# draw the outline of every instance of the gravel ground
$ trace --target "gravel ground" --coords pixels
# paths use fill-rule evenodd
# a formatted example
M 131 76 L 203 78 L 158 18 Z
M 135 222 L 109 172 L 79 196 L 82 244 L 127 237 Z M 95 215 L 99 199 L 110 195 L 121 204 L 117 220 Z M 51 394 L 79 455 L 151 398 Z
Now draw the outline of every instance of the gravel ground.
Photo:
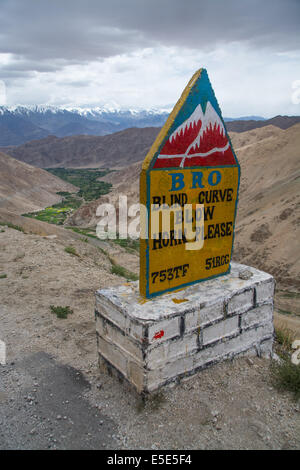
M 269 361 L 257 358 L 241 358 L 216 365 L 175 386 L 167 388 L 144 403 L 122 383 L 115 378 L 99 372 L 97 361 L 94 316 L 94 291 L 100 287 L 123 282 L 122 278 L 111 274 L 109 259 L 95 247 L 77 239 L 72 244 L 80 256 L 65 253 L 66 240 L 60 237 L 50 239 L 6 229 L 0 235 L 0 274 L 7 273 L 7 278 L 0 279 L 1 304 L 0 311 L 0 338 L 7 345 L 7 365 L 0 367 L 0 449 L 80 448 L 111 449 L 300 449 L 300 406 L 289 393 L 280 393 L 272 387 L 269 372 Z M 109 252 L 133 272 L 138 270 L 138 258 L 118 247 L 112 247 Z M 50 310 L 51 304 L 71 307 L 73 314 L 66 319 L 58 319 Z

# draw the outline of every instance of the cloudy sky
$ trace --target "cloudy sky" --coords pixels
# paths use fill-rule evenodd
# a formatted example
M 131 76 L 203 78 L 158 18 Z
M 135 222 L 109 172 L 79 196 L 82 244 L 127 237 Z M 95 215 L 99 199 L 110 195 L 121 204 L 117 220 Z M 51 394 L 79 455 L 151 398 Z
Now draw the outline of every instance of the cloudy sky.
M 47 104 L 63 106 L 109 106 L 149 108 L 171 107 L 177 100 L 190 77 L 200 67 L 206 67 L 224 116 L 258 115 L 269 117 L 279 114 L 300 115 L 300 0 L 71 0 L 0 0 L 0 104 Z

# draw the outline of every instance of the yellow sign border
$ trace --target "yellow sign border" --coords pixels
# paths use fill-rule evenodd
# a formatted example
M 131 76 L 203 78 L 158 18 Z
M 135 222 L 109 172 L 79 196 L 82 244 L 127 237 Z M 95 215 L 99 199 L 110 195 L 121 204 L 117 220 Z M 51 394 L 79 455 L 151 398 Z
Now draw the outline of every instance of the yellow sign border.
M 201 76 L 202 72 L 206 70 L 202 68 L 195 72 L 189 81 L 173 109 L 148 152 L 143 162 L 140 177 L 140 204 L 148 208 L 148 204 L 150 189 L 147 184 L 150 167 L 152 161 L 170 130 L 178 114 L 185 103 L 193 86 Z M 146 298 L 150 298 L 170 292 L 182 289 L 184 286 L 175 287 L 163 292 L 158 292 L 154 294 L 150 294 L 147 292 L 148 284 L 147 271 L 148 273 L 149 244 L 147 239 L 141 238 L 140 241 L 140 269 L 139 286 L 140 294 Z M 239 187 L 240 183 L 240 166 L 233 149 L 230 138 L 227 134 L 236 162 L 236 166 L 238 169 L 238 178 L 237 195 L 235 204 L 234 227 L 235 229 L 235 223 L 237 208 Z M 141 234 L 143 230 L 142 227 L 144 214 L 141 213 Z M 223 275 L 228 273 L 224 273 L 210 276 L 209 279 Z M 232 255 L 234 238 L 235 233 L 233 231 L 231 255 Z M 205 280 L 205 279 L 194 280 L 192 284 Z M 230 273 L 230 266 L 228 271 Z

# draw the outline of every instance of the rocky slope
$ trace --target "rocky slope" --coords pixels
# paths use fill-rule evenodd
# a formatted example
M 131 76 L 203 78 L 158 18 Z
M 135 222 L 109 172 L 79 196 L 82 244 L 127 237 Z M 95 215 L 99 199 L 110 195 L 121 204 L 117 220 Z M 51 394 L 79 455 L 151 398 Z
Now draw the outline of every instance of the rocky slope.
M 264 128 L 233 136 L 233 141 L 240 163 L 242 172 L 239 208 L 237 222 L 237 233 L 235 245 L 235 258 L 246 263 L 250 263 L 273 274 L 282 287 L 299 290 L 300 286 L 298 276 L 300 266 L 299 249 L 300 197 L 299 187 L 300 165 L 300 123 L 284 131 L 273 127 Z
M 0 152 L 0 210 L 3 209 L 11 211 L 15 213 L 20 214 L 27 212 L 36 211 L 60 201 L 62 198 L 55 193 L 61 191 L 66 191 L 73 192 L 78 190 L 74 186 L 52 175 L 47 171 L 28 165 Z

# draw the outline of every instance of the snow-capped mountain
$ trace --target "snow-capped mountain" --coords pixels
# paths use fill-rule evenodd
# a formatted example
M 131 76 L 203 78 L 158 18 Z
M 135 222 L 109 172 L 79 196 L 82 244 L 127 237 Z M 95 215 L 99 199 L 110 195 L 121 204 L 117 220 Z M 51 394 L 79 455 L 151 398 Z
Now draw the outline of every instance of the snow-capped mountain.
M 55 114 L 62 114 L 67 112 L 87 117 L 88 116 L 92 116 L 96 119 L 103 115 L 114 114 L 121 114 L 138 115 L 142 114 L 153 115 L 159 115 L 171 112 L 172 107 L 143 109 L 137 108 L 129 108 L 127 109 L 114 106 L 105 105 L 101 107 L 83 107 L 65 106 L 43 105 L 15 105 L 13 106 L 0 106 L 0 115 L 8 112 L 21 115 L 29 115 L 33 113 L 44 114 L 48 113 Z
M 147 127 L 162 127 L 171 111 L 172 106 L 156 109 L 122 109 L 113 103 L 102 106 L 89 106 L 81 107 L 67 106 L 37 105 L 0 106 L 0 147 L 20 145 L 32 140 L 42 139 L 50 135 L 61 137 L 80 135 L 88 135 L 101 136 L 134 127 L 140 128 Z M 236 118 L 225 118 L 227 130 L 239 132 L 272 124 L 284 129 L 299 121 L 299 117 L 280 116 L 267 120 L 258 116 L 249 116 Z
M 99 107 L 86 107 L 82 108 L 70 107 L 42 106 L 14 106 L 8 107 L 0 106 L 0 146 L 19 145 L 31 140 L 38 139 L 52 135 L 59 137 L 63 137 L 82 134 L 85 135 L 104 135 L 119 131 L 131 127 L 161 127 L 164 123 L 170 111 L 169 109 L 152 109 L 146 110 L 113 108 L 109 106 Z

